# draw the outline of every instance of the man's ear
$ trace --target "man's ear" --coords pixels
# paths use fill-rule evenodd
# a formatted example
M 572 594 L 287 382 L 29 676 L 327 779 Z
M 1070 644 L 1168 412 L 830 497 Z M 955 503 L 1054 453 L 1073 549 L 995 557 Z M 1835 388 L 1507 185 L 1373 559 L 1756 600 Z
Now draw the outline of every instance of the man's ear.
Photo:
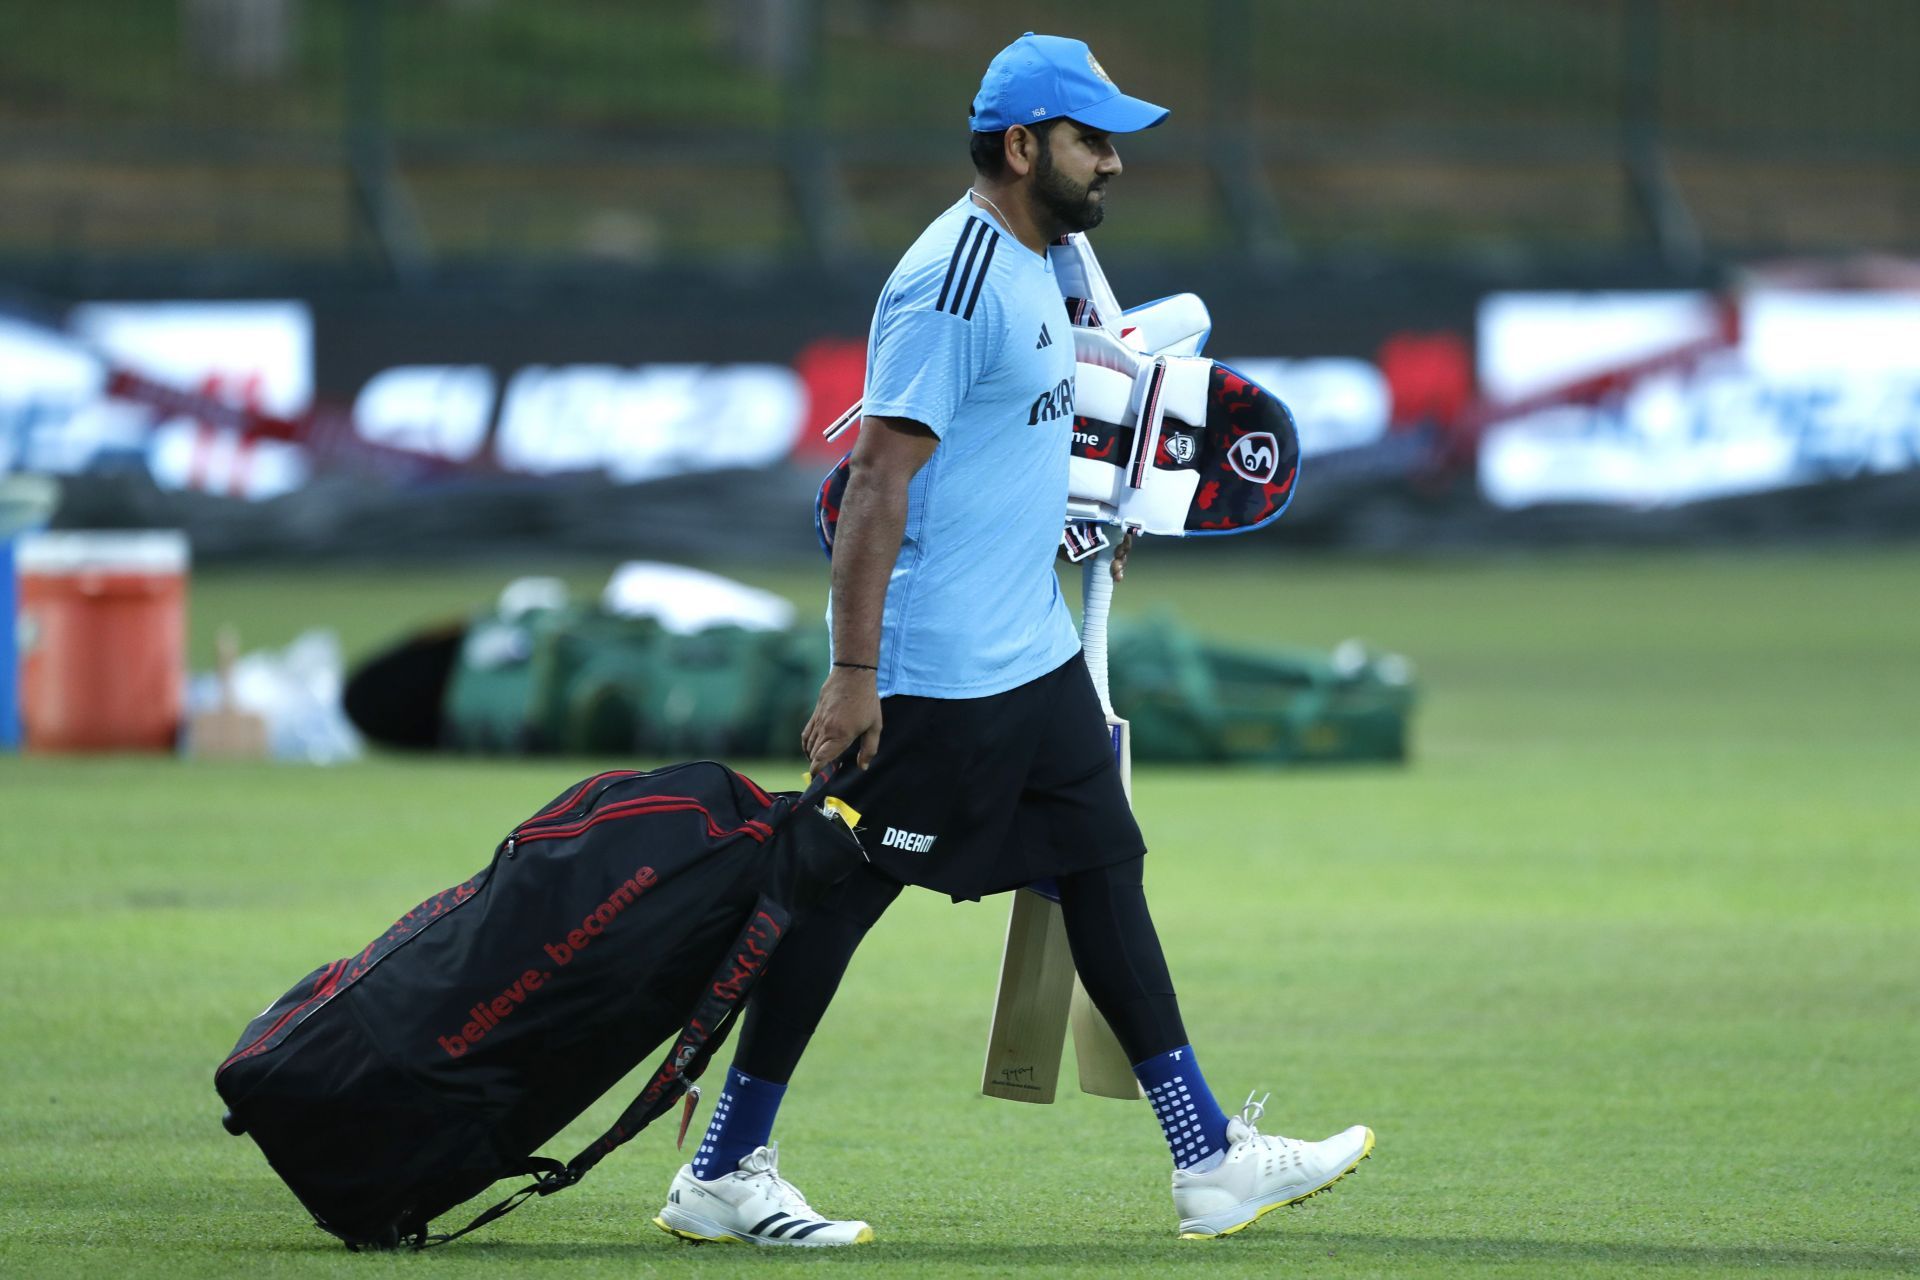
M 1024 126 L 1016 124 L 1008 127 L 1005 144 L 1005 156 L 1009 169 L 1016 175 L 1025 176 L 1031 172 L 1037 163 L 1038 149 L 1038 139 L 1035 134 Z

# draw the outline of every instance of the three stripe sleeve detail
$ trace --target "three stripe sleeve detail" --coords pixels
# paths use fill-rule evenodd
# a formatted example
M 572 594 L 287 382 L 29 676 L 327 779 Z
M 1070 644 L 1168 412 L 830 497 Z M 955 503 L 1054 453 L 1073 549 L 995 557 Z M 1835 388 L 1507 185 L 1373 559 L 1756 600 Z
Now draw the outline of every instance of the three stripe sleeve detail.
M 982 219 L 970 218 L 954 248 L 936 305 L 936 309 L 971 320 L 1001 235 Z M 985 255 L 980 254 L 984 242 Z
M 973 313 L 1000 237 L 997 232 L 990 232 L 991 238 L 988 242 L 986 254 L 974 279 L 962 319 L 971 321 Z

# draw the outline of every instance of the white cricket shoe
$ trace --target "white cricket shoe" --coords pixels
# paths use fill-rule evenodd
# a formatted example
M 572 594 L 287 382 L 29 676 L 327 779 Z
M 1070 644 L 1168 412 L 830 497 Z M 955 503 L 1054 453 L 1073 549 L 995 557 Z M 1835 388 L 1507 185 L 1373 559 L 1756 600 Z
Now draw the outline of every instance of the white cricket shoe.
M 1274 1209 L 1299 1202 L 1327 1189 L 1369 1156 L 1376 1140 L 1370 1128 L 1357 1125 L 1316 1143 L 1259 1134 L 1253 1125 L 1264 1110 L 1265 1097 L 1256 1103 L 1250 1095 L 1241 1116 L 1229 1118 L 1226 1133 L 1228 1148 L 1221 1163 L 1203 1173 L 1179 1168 L 1172 1174 L 1172 1193 L 1182 1239 L 1213 1238 L 1236 1233 Z
M 662 1230 L 694 1243 L 743 1241 L 766 1246 L 835 1246 L 868 1243 L 875 1238 L 871 1227 L 865 1221 L 824 1219 L 813 1210 L 800 1190 L 777 1174 L 777 1145 L 756 1148 L 739 1162 L 737 1170 L 712 1181 L 697 1180 L 690 1165 L 683 1166 L 672 1181 L 667 1202 L 653 1222 Z

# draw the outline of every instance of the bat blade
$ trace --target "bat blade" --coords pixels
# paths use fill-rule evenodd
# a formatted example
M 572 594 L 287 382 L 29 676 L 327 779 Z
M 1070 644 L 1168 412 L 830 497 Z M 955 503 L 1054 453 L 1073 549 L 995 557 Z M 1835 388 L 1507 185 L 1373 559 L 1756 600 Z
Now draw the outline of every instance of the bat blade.
M 1076 974 L 1073 982 L 1069 1014 L 1081 1091 L 1097 1096 L 1129 1100 L 1144 1096 L 1129 1059 L 1104 1017 L 1093 1004 Z M 1131 803 L 1130 724 L 1122 718 L 1107 718 L 1124 792 Z
M 1057 1095 L 1070 1003 L 1077 985 L 1060 906 L 1028 888 L 1014 891 L 981 1088 L 987 1096 L 1039 1104 L 1052 1103 Z

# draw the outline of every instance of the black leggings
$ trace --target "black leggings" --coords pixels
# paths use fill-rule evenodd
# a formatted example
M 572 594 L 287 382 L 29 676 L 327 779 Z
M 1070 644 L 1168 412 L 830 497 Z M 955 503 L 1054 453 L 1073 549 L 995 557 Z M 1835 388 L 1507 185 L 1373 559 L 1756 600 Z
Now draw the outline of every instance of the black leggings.
M 1171 980 L 1143 892 L 1143 856 L 1129 861 L 1059 877 L 1061 907 L 1075 966 L 1092 1001 L 1108 1021 L 1130 1061 L 1136 1063 L 1188 1043 Z M 813 911 L 784 938 L 751 996 L 734 1062 L 736 1068 L 773 1083 L 786 1084 L 834 994 L 858 944 L 904 886 L 863 865 L 838 888 L 829 902 Z M 987 993 L 981 992 L 982 1010 L 987 1007 Z

